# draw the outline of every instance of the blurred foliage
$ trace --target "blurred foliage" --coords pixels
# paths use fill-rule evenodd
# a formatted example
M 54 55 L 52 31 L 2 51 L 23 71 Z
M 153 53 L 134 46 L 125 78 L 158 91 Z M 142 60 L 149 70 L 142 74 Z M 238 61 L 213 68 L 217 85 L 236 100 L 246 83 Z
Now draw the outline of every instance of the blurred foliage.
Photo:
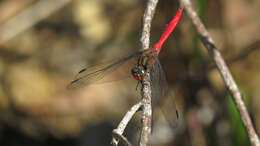
M 231 126 L 232 136 L 232 141 L 233 145 L 241 146 L 250 145 L 249 140 L 247 136 L 246 130 L 245 129 L 242 123 L 242 121 L 234 103 L 229 93 L 226 98 L 227 108 L 229 116 L 229 121 Z M 246 105 L 248 105 L 248 99 L 248 98 L 244 89 L 241 85 L 237 79 L 236 81 L 238 84 L 240 90 L 243 96 L 243 99 Z M 250 106 L 246 106 L 248 107 Z
M 130 73 L 125 71 L 123 67 L 121 71 L 109 75 L 110 79 L 102 84 L 97 84 L 72 90 L 65 89 L 76 73 L 83 68 L 111 60 L 115 60 L 139 49 L 140 41 L 141 22 L 146 1 L 133 0 L 129 1 L 121 0 L 68 0 L 65 6 L 59 8 L 48 16 L 30 27 L 22 31 L 10 40 L 2 42 L 7 32 L 15 33 L 24 26 L 23 22 L 30 23 L 37 17 L 39 11 L 50 11 L 49 7 L 41 7 L 41 10 L 31 13 L 24 22 L 17 17 L 35 6 L 40 0 L 0 0 L 0 70 L 0 146 L 15 145 L 38 145 L 42 146 L 57 145 L 75 145 L 94 146 L 109 145 L 112 129 L 115 128 L 125 113 L 139 98 L 139 91 L 135 91 L 136 81 L 132 79 Z M 192 146 L 217 145 L 225 146 L 236 145 L 249 145 L 247 136 L 232 100 L 215 66 L 201 42 L 185 12 L 173 33 L 164 44 L 160 59 L 167 77 L 171 89 L 174 93 L 176 102 L 180 113 L 180 118 L 177 129 L 170 130 L 160 112 L 155 112 L 153 135 L 151 145 L 163 146 L 170 145 Z M 255 0 L 245 1 L 230 0 L 226 1 L 210 0 L 198 0 L 193 2 L 194 7 L 215 41 L 235 77 L 243 94 L 257 131 L 260 129 L 260 101 L 259 97 L 260 75 L 260 60 L 260 38 L 259 34 L 260 21 L 259 17 L 260 1 Z M 156 42 L 166 24 L 176 11 L 179 5 L 177 1 L 160 0 L 152 23 L 151 38 L 151 45 Z M 127 137 L 134 143 L 137 142 L 140 125 L 140 115 L 137 114 L 130 124 L 126 133 Z M 10 22 L 14 23 L 15 28 L 11 28 Z M 127 69 L 133 67 L 125 65 Z

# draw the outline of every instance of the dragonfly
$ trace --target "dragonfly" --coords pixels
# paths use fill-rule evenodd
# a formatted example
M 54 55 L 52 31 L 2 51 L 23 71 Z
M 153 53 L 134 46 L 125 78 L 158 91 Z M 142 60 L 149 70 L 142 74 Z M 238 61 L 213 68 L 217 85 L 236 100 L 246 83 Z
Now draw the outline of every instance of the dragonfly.
M 151 84 L 152 92 L 152 106 L 154 106 L 154 100 L 159 101 L 158 98 L 164 98 L 169 99 L 172 101 L 165 100 L 164 104 L 165 103 L 171 103 L 171 109 L 175 110 L 171 117 L 174 117 L 174 120 L 170 119 L 173 121 L 179 117 L 178 111 L 176 108 L 174 99 L 170 93 L 169 87 L 166 79 L 165 74 L 159 60 L 158 61 L 158 56 L 161 50 L 163 44 L 168 37 L 174 29 L 179 21 L 182 13 L 183 8 L 181 6 L 174 15 L 170 21 L 165 28 L 159 39 L 157 43 L 156 43 L 150 48 L 145 50 L 141 50 L 115 61 L 113 61 L 95 66 L 82 69 L 76 75 L 74 80 L 69 83 L 68 88 L 76 88 L 83 85 L 87 86 L 97 82 L 103 79 L 110 74 L 114 72 L 119 68 L 123 66 L 132 66 L 129 70 L 128 74 L 131 73 L 134 78 L 140 83 L 142 81 L 146 71 L 149 69 L 150 73 Z M 167 104 L 165 107 L 167 108 Z M 159 100 L 162 101 L 164 100 Z

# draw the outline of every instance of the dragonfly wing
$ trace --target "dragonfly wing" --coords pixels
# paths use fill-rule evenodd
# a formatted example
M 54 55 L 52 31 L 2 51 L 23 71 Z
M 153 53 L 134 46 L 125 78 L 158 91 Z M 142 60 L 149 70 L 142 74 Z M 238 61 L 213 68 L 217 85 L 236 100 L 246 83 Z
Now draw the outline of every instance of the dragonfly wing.
M 130 55 L 122 58 L 118 60 L 109 61 L 109 62 L 97 65 L 80 70 L 75 77 L 75 79 L 66 87 L 69 89 L 77 88 L 80 87 L 87 86 L 94 83 L 101 83 L 118 80 L 131 76 L 131 70 L 141 52 L 140 51 Z
M 176 127 L 177 125 L 177 120 L 179 116 L 178 110 L 177 110 L 174 97 L 172 93 L 169 88 L 163 69 L 158 59 L 157 59 L 153 65 L 153 66 L 151 69 L 151 73 L 152 93 L 152 102 L 153 106 L 159 106 L 165 116 L 165 117 L 169 123 L 172 127 Z

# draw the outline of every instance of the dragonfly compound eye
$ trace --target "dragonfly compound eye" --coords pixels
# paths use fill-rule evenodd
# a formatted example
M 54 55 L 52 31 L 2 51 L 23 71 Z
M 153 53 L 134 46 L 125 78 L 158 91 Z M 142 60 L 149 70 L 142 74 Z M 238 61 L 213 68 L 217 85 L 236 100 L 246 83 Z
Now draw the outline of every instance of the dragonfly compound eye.
M 134 74 L 138 73 L 138 69 L 137 66 L 134 66 L 131 71 L 132 74 Z
M 134 66 L 131 71 L 132 74 L 135 79 L 140 81 L 140 79 L 141 81 L 144 75 L 144 70 L 137 66 Z

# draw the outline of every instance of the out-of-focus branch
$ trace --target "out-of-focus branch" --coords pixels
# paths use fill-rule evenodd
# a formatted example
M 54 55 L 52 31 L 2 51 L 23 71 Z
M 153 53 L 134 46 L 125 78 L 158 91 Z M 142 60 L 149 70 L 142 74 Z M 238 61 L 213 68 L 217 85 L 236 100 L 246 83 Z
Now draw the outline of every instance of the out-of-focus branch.
M 1 12 L 5 12 L 3 13 L 1 13 L 0 18 L 0 24 L 1 24 L 6 21 L 12 17 L 16 15 L 22 11 L 27 7 L 32 4 L 32 2 L 35 0 L 28 0 L 24 1 L 18 0 L 13 0 L 9 1 L 1 1 L 0 4 L 0 8 Z M 19 5 L 18 3 L 19 1 Z
M 186 119 L 187 129 L 189 131 L 191 139 L 191 145 L 196 146 L 206 146 L 206 140 L 205 133 L 203 131 L 202 125 L 200 121 L 197 116 L 196 111 L 197 113 L 196 109 L 192 108 L 187 112 L 186 118 L 184 119 Z
M 139 145 L 142 146 L 146 146 L 148 142 L 149 138 L 150 134 L 151 136 L 152 117 L 152 113 L 151 96 L 152 98 L 151 89 L 151 83 L 149 70 L 147 70 L 143 80 L 142 83 L 142 93 L 141 91 L 142 97 L 143 106 L 142 123 L 142 129 L 140 137 Z M 144 14 L 143 19 L 143 24 L 142 35 L 140 40 L 142 45 L 142 49 L 149 49 L 150 36 L 150 32 L 152 19 L 153 18 L 158 0 L 148 0 Z
M 122 135 L 127 125 L 132 118 L 133 116 L 138 110 L 142 105 L 142 102 L 141 101 L 136 104 L 129 110 L 121 121 L 116 130 L 115 128 L 113 131 L 113 133 L 116 133 L 117 135 L 121 135 L 121 139 L 123 137 Z M 112 141 L 111 143 L 115 146 L 117 146 L 119 141 L 118 142 L 118 138 L 113 136 Z
M 70 2 L 70 0 L 40 0 L 34 4 L 23 11 L 9 20 L 5 23 L 0 26 L 0 44 L 2 44 L 13 38 L 21 33 L 34 25 L 43 19 L 49 16 L 53 13 L 61 8 Z
M 216 47 L 214 42 L 203 24 L 194 10 L 191 4 L 190 0 L 180 0 L 181 4 L 184 6 L 186 11 L 188 15 L 191 19 L 196 29 L 200 36 L 202 42 L 207 49 L 210 55 L 214 61 L 223 79 L 225 84 L 229 90 L 232 96 L 233 100 L 234 101 L 239 112 L 244 126 L 245 127 L 252 146 L 260 146 L 259 138 L 258 137 L 254 128 L 253 127 L 252 123 L 245 105 L 243 101 L 242 95 L 238 88 L 238 87 L 233 78 L 222 56 Z

